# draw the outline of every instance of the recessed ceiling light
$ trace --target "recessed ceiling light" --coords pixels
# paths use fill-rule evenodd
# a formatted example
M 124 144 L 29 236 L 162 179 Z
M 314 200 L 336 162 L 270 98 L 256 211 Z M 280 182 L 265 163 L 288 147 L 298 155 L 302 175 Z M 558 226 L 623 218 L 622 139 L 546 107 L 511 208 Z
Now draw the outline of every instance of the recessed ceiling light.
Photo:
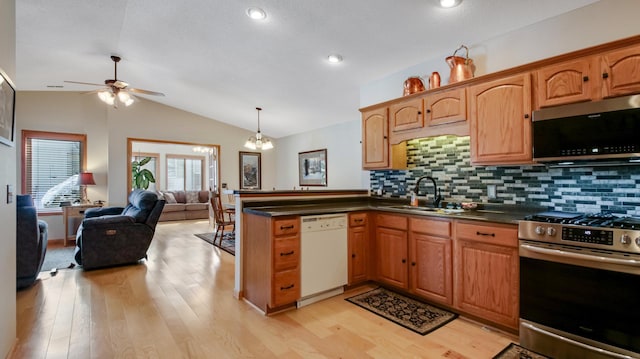
M 341 55 L 337 54 L 332 54 L 328 56 L 327 59 L 328 62 L 336 64 L 341 62 L 343 61 L 343 57 Z
M 255 20 L 262 20 L 266 18 L 266 12 L 259 8 L 253 7 L 248 9 L 247 10 L 247 15 L 251 18 Z
M 441 7 L 446 8 L 451 8 L 459 5 L 462 1 L 463 0 L 440 0 L 440 3 Z

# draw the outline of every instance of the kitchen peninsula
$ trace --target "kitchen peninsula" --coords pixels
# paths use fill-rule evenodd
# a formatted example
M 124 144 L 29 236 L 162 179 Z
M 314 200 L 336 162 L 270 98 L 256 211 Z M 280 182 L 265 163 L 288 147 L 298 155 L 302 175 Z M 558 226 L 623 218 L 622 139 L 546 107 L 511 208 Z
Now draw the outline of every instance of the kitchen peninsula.
M 517 221 L 541 209 L 516 206 L 484 204 L 472 210 L 462 210 L 453 203 L 443 202 L 444 209 L 428 207 L 423 203 L 417 207 L 408 206 L 408 201 L 369 196 L 365 193 L 337 193 L 321 196 L 323 191 L 313 191 L 311 198 L 282 193 L 277 197 L 247 198 L 240 193 L 235 197 L 242 200 L 242 242 L 246 250 L 240 253 L 243 275 L 239 295 L 267 314 L 296 307 L 300 284 L 300 216 L 342 213 L 348 215 L 348 286 L 355 286 L 370 280 L 513 332 L 517 331 L 519 273 L 518 268 Z

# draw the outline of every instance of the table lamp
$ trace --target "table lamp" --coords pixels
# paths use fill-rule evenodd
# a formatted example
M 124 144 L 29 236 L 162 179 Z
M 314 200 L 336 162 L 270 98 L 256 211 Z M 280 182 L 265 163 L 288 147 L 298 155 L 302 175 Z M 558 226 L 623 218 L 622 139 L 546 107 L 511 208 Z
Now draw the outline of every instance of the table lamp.
M 80 173 L 78 179 L 78 183 L 81 187 L 81 199 L 83 204 L 90 203 L 90 201 L 87 197 L 87 193 L 86 188 L 87 185 L 96 185 L 93 175 L 93 173 L 89 172 L 82 172 L 84 173 Z

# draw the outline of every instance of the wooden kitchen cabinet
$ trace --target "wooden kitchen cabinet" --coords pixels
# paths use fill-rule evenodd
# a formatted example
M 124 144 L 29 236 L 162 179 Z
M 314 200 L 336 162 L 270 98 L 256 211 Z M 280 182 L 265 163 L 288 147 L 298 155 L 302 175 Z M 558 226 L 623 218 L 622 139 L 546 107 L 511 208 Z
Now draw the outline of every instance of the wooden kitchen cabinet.
M 455 307 L 469 314 L 503 325 L 508 328 L 517 329 L 519 312 L 519 264 L 517 226 L 498 224 L 478 224 L 471 222 L 457 222 L 456 227 L 456 238 L 454 242 L 454 301 Z
M 407 228 L 407 217 L 398 215 L 382 214 L 376 214 L 375 224 L 376 228 L 376 258 L 377 280 L 383 283 L 391 285 L 399 288 L 408 289 L 408 263 Z
M 445 125 L 458 122 L 463 122 L 467 121 L 467 112 L 466 91 L 465 87 L 455 88 L 455 89 L 427 94 L 425 101 L 426 112 L 425 117 L 426 126 L 431 127 Z
M 369 258 L 368 253 L 368 234 L 369 230 L 368 215 L 366 212 L 349 213 L 348 247 L 349 258 L 348 273 L 348 284 L 353 285 L 364 282 L 368 279 L 368 262 Z
M 249 214 L 243 214 L 244 233 L 252 233 L 244 238 L 243 269 L 244 275 L 243 279 L 244 297 L 250 302 L 267 314 L 295 305 L 296 301 L 300 298 L 300 221 L 298 216 L 278 217 L 267 217 Z M 250 232 L 247 228 L 251 228 Z
M 531 136 L 531 73 L 525 73 L 471 86 L 469 90 L 470 112 L 470 127 L 471 163 L 477 165 L 502 165 L 532 163 Z
M 409 275 L 410 281 L 409 291 L 431 301 L 451 306 L 453 302 L 452 261 L 451 221 L 447 219 L 435 219 L 409 218 L 410 271 Z
M 637 45 L 609 52 L 602 55 L 601 60 L 601 70 L 603 81 L 602 92 L 602 96 L 606 98 L 632 94 L 640 92 L 640 45 Z
M 600 98 L 600 86 L 601 82 L 598 70 L 598 65 L 597 57 L 590 56 L 571 61 L 555 64 L 541 68 L 535 72 L 536 78 L 536 89 L 537 107 L 540 108 L 570 103 L 589 101 Z
M 409 99 L 404 100 L 394 103 L 389 106 L 389 113 L 391 130 L 395 132 L 424 128 L 424 97 L 414 97 Z
M 389 141 L 388 107 L 381 107 L 362 112 L 362 163 L 363 169 L 402 169 L 406 168 L 407 164 L 406 143 L 395 145 L 391 145 Z

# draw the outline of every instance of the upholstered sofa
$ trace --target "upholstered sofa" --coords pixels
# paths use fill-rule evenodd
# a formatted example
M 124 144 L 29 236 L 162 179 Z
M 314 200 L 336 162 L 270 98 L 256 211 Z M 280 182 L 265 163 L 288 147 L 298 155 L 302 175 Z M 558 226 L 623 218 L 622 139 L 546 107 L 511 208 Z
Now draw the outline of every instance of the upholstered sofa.
M 31 195 L 17 195 L 17 201 L 16 205 L 17 213 L 17 231 L 16 235 L 17 239 L 16 254 L 17 290 L 31 286 L 36 280 L 42 266 L 46 252 L 48 240 L 47 238 L 48 230 L 47 223 L 38 219 Z
M 78 264 L 82 265 L 84 270 L 135 263 L 147 256 L 147 251 L 151 243 L 159 217 L 164 205 L 164 200 L 159 199 L 155 192 L 136 189 L 129 196 L 129 204 L 125 207 L 110 207 L 92 208 L 85 211 L 85 218 L 79 228 L 76 237 L 75 259 Z
M 165 205 L 159 220 L 162 221 L 169 221 L 193 219 L 205 219 L 209 218 L 209 197 L 210 195 L 208 191 L 164 191 L 159 194 L 165 201 Z

